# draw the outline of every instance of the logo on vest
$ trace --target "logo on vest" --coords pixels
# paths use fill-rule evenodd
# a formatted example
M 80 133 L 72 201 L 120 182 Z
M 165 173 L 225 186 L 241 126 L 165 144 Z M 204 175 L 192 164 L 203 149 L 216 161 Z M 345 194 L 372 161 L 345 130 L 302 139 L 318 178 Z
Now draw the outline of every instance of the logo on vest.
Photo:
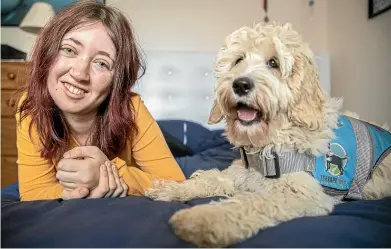
M 348 160 L 348 156 L 346 151 L 340 144 L 336 143 L 330 143 L 329 146 L 329 150 L 324 157 L 325 159 L 326 172 L 327 172 L 334 176 L 341 176 L 344 174 L 344 170 L 346 166 Z

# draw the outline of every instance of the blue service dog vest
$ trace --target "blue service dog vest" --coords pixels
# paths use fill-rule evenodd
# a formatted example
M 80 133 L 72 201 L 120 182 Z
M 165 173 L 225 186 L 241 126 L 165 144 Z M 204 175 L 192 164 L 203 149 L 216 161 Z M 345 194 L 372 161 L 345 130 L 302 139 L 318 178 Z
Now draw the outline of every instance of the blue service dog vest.
M 329 144 L 329 149 L 326 154 L 317 157 L 307 153 L 287 152 L 283 152 L 278 155 L 274 153 L 274 158 L 270 159 L 261 157 L 261 153 L 252 153 L 246 152 L 242 147 L 241 151 L 242 159 L 246 166 L 258 168 L 265 177 L 278 178 L 281 174 L 302 171 L 308 172 L 314 176 L 323 187 L 327 194 L 337 196 L 342 196 L 349 199 L 362 199 L 362 195 L 363 189 L 366 183 L 370 178 L 373 171 L 387 155 L 391 153 L 391 133 L 375 125 L 350 117 L 340 115 L 338 121 L 338 127 L 334 131 L 336 136 Z

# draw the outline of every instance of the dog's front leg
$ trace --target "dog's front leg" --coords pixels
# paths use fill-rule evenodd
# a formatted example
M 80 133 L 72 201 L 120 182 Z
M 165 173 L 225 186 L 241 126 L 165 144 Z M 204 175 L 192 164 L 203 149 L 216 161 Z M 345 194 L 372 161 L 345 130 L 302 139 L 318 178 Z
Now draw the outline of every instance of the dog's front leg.
M 163 181 L 157 182 L 149 189 L 145 192 L 145 196 L 149 197 L 155 200 L 170 201 L 187 201 L 191 199 L 218 196 L 230 196 L 234 194 L 235 189 L 233 180 L 227 175 L 216 169 L 206 171 L 202 170 L 196 171 L 189 179 L 181 183 L 173 181 Z
M 239 193 L 232 198 L 211 204 L 198 205 L 188 209 L 183 209 L 177 212 L 171 217 L 170 222 L 174 231 L 179 237 L 200 247 L 225 247 L 245 240 L 253 236 L 261 230 L 295 218 L 306 216 L 311 216 L 326 215 L 333 209 L 334 203 L 333 199 L 324 193 L 316 181 L 306 173 L 300 172 L 290 178 L 285 176 L 277 180 L 269 180 L 270 182 L 266 183 L 267 188 L 260 192 L 243 192 Z

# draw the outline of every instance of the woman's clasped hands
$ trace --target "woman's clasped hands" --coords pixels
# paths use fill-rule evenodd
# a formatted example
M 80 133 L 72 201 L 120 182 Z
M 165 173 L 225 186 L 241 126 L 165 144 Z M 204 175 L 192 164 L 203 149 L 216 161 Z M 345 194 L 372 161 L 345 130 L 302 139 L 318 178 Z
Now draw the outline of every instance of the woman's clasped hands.
M 66 200 L 70 199 L 89 198 L 108 198 L 123 197 L 127 196 L 128 186 L 120 176 L 116 165 L 110 161 L 107 157 L 98 147 L 92 146 L 79 146 L 65 153 L 59 162 L 56 177 L 64 188 L 62 195 L 62 199 Z

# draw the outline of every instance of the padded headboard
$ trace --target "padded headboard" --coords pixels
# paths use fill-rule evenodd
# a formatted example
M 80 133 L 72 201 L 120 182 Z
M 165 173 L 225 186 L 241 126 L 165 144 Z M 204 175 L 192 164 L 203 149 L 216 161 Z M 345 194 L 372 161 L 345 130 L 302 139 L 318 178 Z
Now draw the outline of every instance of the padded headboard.
M 224 124 L 210 125 L 207 124 L 209 112 L 213 103 L 213 96 L 215 84 L 215 78 L 213 74 L 213 69 L 217 52 L 170 51 L 145 51 L 147 68 L 146 73 L 137 84 L 135 89 L 141 96 L 150 112 L 156 120 L 171 119 L 176 119 L 187 120 L 199 123 L 211 129 L 223 128 Z M 317 61 L 320 71 L 320 78 L 323 86 L 327 92 L 330 92 L 329 57 L 325 54 L 317 54 Z

